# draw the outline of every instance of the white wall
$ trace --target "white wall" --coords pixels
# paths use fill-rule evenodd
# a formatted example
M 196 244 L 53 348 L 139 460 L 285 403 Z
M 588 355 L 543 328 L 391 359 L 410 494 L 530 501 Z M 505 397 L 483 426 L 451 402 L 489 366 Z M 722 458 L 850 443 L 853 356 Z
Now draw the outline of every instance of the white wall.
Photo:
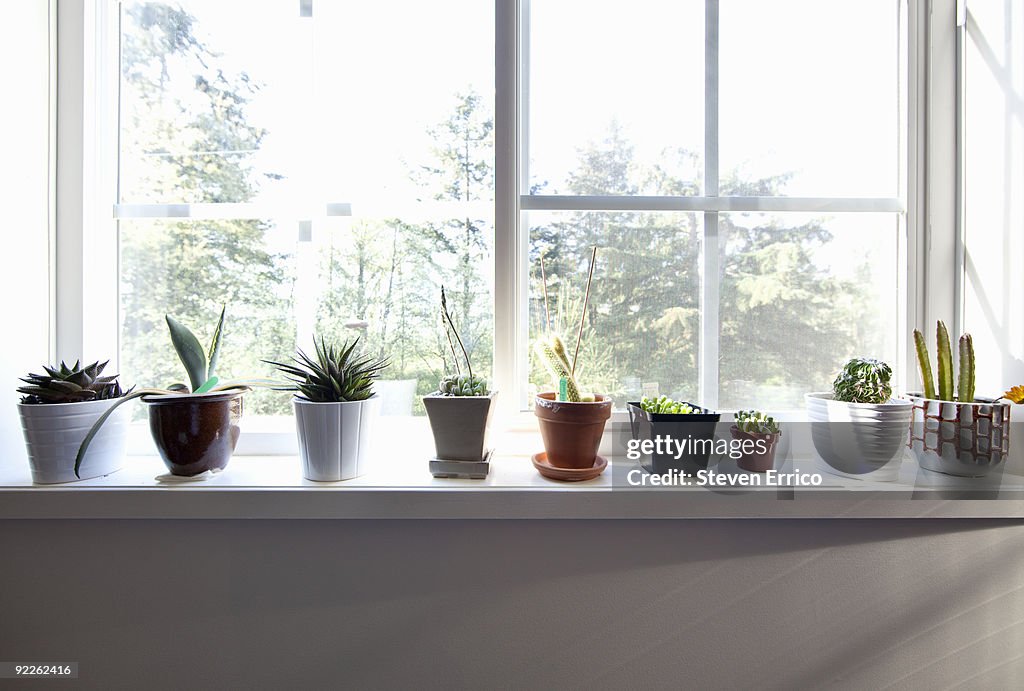
M 965 329 L 973 334 L 977 355 L 977 390 L 980 395 L 997 397 L 1011 385 L 1024 384 L 1024 4 L 1010 0 L 969 0 L 966 85 L 966 256 Z
M 493 688 L 852 689 L 1024 688 L 1024 526 L 991 520 L 701 521 L 0 521 L 0 655 L 5 659 L 79 661 L 82 689 L 489 689 Z
M 49 138 L 50 134 L 49 81 L 48 3 L 42 0 L 28 2 L 5 3 L 0 28 L 0 64 L 3 76 L 3 105 L 0 109 L 0 199 L 3 246 L 0 255 L 0 294 L 3 306 L 3 335 L 0 353 L 0 463 L 27 463 L 16 409 L 18 377 L 35 370 L 49 360 L 49 279 L 48 275 L 49 229 Z

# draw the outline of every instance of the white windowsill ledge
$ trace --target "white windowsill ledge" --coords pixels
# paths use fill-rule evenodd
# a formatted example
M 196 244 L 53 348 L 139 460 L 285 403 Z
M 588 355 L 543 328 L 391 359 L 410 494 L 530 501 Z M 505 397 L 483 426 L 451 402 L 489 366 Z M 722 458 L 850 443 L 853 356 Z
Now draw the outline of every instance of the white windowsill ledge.
M 712 489 L 704 487 L 665 489 L 612 487 L 611 468 L 596 480 L 577 484 L 557 483 L 540 477 L 526 455 L 502 455 L 493 460 L 489 477 L 484 480 L 433 479 L 428 472 L 425 456 L 404 455 L 377 458 L 373 471 L 362 477 L 340 483 L 314 483 L 303 479 L 298 459 L 293 456 L 234 456 L 225 472 L 201 482 L 164 485 L 154 479 L 167 471 L 155 456 L 130 456 L 121 470 L 108 476 L 64 485 L 32 485 L 25 459 L 6 459 L 0 466 L 0 519 L 42 518 L 73 519 L 393 519 L 537 519 L 571 518 L 594 519 L 763 518 L 819 518 L 1024 517 L 1024 477 L 1005 474 L 978 499 L 949 494 L 950 479 L 921 470 L 908 461 L 901 469 L 898 482 L 867 482 L 827 476 L 821 489 L 734 488 Z M 626 459 L 612 459 L 612 466 L 632 467 Z

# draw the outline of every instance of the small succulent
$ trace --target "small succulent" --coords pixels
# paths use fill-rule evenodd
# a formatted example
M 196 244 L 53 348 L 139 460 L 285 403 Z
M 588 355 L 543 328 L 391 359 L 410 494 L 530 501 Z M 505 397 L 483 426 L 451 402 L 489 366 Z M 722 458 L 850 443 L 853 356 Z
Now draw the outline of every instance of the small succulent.
M 885 403 L 891 398 L 892 390 L 890 383 L 892 372 L 890 365 L 876 359 L 868 358 L 854 358 L 847 363 L 835 380 L 833 386 L 834 400 L 843 402 L 879 404 Z
M 762 412 L 754 410 L 747 411 L 741 410 L 735 414 L 735 425 L 741 431 L 751 434 L 771 435 L 780 433 L 780 429 L 774 418 Z
M 78 360 L 71 368 L 62 361 L 59 366 L 42 366 L 46 374 L 37 374 L 31 373 L 20 380 L 26 384 L 16 390 L 24 395 L 20 403 L 31 404 L 69 403 L 119 398 L 124 395 L 117 380 L 118 375 L 101 376 L 109 361 L 101 363 L 95 362 L 82 368 Z
M 447 396 L 487 396 L 489 392 L 486 379 L 475 376 L 471 378 L 465 375 L 457 375 L 443 377 L 439 383 L 438 393 Z
M 285 390 L 297 391 L 299 397 L 312 402 L 347 402 L 365 400 L 373 395 L 373 382 L 390 363 L 387 359 L 375 359 L 357 354 L 358 338 L 351 342 L 345 341 L 339 346 L 329 343 L 321 336 L 319 342 L 314 337 L 315 359 L 310 357 L 300 349 L 292 359 L 294 364 L 267 361 L 284 374 L 293 384 Z
M 655 399 L 644 396 L 641 400 L 640 405 L 644 411 L 654 414 L 695 414 L 703 412 L 701 409 L 694 407 L 687 403 L 673 400 L 664 395 Z
M 953 382 L 954 376 L 949 334 L 945 325 L 941 320 L 937 322 L 936 336 L 938 380 L 937 390 L 933 380 L 929 354 L 923 333 L 915 328 L 914 339 L 918 363 L 924 389 L 924 398 L 948 401 L 973 402 L 975 398 L 975 356 L 972 336 L 967 333 L 961 335 L 959 342 L 959 364 L 960 368 L 956 391 L 954 397 Z

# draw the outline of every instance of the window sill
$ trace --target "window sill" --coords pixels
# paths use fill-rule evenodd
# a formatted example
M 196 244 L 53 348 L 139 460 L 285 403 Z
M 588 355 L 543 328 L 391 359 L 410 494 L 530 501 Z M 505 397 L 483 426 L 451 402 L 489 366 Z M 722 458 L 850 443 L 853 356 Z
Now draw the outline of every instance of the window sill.
M 377 461 L 375 470 L 366 476 L 340 483 L 315 483 L 302 479 L 299 462 L 295 456 L 235 456 L 224 473 L 202 482 L 164 485 L 154 479 L 166 470 L 156 456 L 129 456 L 123 469 L 108 476 L 65 485 L 32 485 L 25 459 L 10 459 L 0 466 L 0 519 L 99 519 L 538 519 L 825 518 L 1024 517 L 1024 476 L 1007 474 L 986 484 L 964 483 L 917 468 L 910 460 L 906 461 L 896 482 L 867 482 L 824 475 L 824 486 L 816 488 L 632 488 L 612 485 L 613 468 L 618 479 L 634 464 L 626 459 L 612 459 L 610 469 L 597 480 L 575 484 L 556 483 L 538 476 L 527 455 L 503 455 L 494 459 L 489 477 L 484 480 L 432 479 L 424 455 L 405 454 Z

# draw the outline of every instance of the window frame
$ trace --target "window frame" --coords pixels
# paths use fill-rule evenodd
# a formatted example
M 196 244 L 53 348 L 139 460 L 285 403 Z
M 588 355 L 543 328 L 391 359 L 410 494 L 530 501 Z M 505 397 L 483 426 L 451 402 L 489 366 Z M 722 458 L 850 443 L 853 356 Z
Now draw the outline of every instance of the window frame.
M 709 185 L 702 197 L 573 197 L 528 194 L 525 149 L 527 142 L 529 0 L 495 0 L 495 73 L 494 376 L 502 419 L 513 428 L 533 429 L 534 421 L 520 407 L 527 368 L 520 355 L 527 353 L 527 265 L 529 236 L 523 219 L 530 210 L 572 210 L 696 211 L 714 219 L 721 211 L 900 211 L 899 262 L 902 272 L 899 302 L 904 332 L 950 314 L 961 315 L 963 280 L 950 282 L 948 276 L 962 276 L 961 158 L 958 154 L 962 88 L 957 45 L 964 0 L 899 0 L 901 31 L 907 45 L 902 54 L 900 197 L 894 198 L 719 197 Z M 115 366 L 118 352 L 118 272 L 90 271 L 88 267 L 108 266 L 117 255 L 117 216 L 138 215 L 140 209 L 117 208 L 118 0 L 56 0 L 56 36 L 57 54 L 56 101 L 57 119 L 55 288 L 50 300 L 55 333 L 53 358 L 113 357 Z M 245 453 L 284 453 L 295 444 L 291 432 L 246 432 Z M 701 384 L 702 400 L 713 407 L 718 381 L 716 348 L 702 336 L 702 359 Z M 702 290 L 702 334 L 717 333 L 717 290 Z M 898 336 L 900 385 L 905 389 L 912 352 L 907 332 Z M 706 32 L 716 27 L 719 0 L 705 0 L 710 20 Z M 703 271 L 716 273 L 717 253 L 702 253 Z M 348 215 L 343 205 L 327 206 L 322 215 Z M 705 40 L 705 51 L 714 66 L 717 44 Z M 704 223 L 704 239 L 714 241 L 714 224 Z M 246 208 L 232 211 L 260 215 L 278 211 Z M 179 208 L 162 210 L 164 217 L 193 212 Z M 704 83 L 717 78 L 716 70 L 707 70 Z M 708 98 L 708 112 L 717 106 Z

